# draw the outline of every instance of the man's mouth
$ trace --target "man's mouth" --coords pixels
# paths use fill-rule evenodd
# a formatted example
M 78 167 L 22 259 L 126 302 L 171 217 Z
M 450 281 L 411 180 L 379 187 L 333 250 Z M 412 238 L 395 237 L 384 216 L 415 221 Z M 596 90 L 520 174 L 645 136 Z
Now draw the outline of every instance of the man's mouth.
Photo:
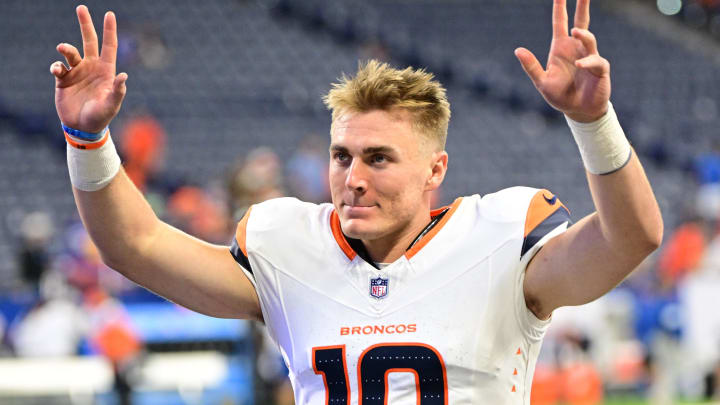
M 343 202 L 342 208 L 347 217 L 361 217 L 368 214 L 372 210 L 378 206 L 376 204 L 358 203 L 351 203 Z

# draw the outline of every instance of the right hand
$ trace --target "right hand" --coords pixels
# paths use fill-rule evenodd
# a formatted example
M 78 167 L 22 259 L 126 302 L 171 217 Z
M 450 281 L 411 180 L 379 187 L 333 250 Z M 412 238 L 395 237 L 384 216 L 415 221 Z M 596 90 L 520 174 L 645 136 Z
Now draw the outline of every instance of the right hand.
M 50 66 L 50 71 L 55 77 L 55 104 L 60 121 L 72 128 L 87 132 L 96 133 L 105 128 L 118 113 L 126 92 L 127 73 L 116 74 L 116 57 L 118 44 L 115 14 L 111 12 L 105 13 L 102 52 L 98 56 L 98 39 L 87 7 L 81 4 L 76 10 L 81 30 L 83 42 L 84 59 L 73 45 L 65 43 L 59 44 L 56 49 L 66 58 L 67 66 L 58 60 Z

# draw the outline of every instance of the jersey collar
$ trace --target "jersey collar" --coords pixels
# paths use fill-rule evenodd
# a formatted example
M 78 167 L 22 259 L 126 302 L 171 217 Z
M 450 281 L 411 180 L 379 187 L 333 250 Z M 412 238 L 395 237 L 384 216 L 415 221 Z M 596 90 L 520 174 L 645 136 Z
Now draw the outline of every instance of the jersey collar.
M 458 197 L 451 205 L 432 210 L 430 214 L 432 219 L 430 223 L 416 238 L 406 251 L 405 256 L 408 260 L 416 254 L 438 233 L 456 211 L 462 200 L 462 197 Z M 338 245 L 351 262 L 358 255 L 372 265 L 373 263 L 370 259 L 365 247 L 361 241 L 347 237 L 343 234 L 337 212 L 333 209 L 330 218 L 330 225 L 333 236 Z

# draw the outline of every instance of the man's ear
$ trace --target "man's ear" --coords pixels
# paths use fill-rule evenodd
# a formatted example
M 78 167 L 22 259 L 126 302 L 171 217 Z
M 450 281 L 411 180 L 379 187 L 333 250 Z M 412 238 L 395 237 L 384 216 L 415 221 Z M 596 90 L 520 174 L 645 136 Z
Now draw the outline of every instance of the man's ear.
M 427 191 L 431 191 L 439 188 L 443 181 L 447 171 L 448 163 L 448 155 L 446 151 L 440 151 L 438 152 L 433 152 L 431 163 L 430 172 L 430 176 L 428 179 L 425 190 Z

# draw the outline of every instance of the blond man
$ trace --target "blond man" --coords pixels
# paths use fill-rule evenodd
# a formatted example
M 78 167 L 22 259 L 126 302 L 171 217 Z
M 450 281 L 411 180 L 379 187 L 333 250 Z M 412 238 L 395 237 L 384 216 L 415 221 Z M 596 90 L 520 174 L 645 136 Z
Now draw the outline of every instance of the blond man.
M 552 311 L 560 306 L 584 304 L 600 297 L 622 281 L 662 240 L 662 221 L 654 196 L 640 164 L 624 136 L 610 104 L 609 63 L 599 55 L 589 27 L 589 0 L 578 0 L 573 31 L 569 33 L 565 0 L 553 1 L 553 40 L 545 69 L 527 49 L 519 48 L 514 53 L 546 102 L 566 115 L 587 170 L 588 182 L 597 211 L 568 228 L 569 212 L 551 192 L 518 186 L 485 196 L 462 196 L 449 206 L 431 211 L 431 193 L 442 184 L 449 160 L 444 148 L 450 112 L 444 89 L 426 72 L 410 68 L 400 71 L 372 60 L 334 86 L 324 100 L 332 111 L 329 177 L 333 204 L 311 204 L 284 197 L 253 206 L 240 222 L 230 250 L 192 238 L 158 220 L 122 170 L 107 129 L 124 99 L 126 74 L 115 73 L 116 23 L 112 12 L 105 15 L 102 53 L 87 8 L 80 6 L 77 11 L 83 37 L 84 57 L 70 44 L 58 45 L 69 66 L 56 62 L 50 68 L 56 79 L 56 104 L 68 144 L 68 161 L 79 213 L 108 265 L 141 285 L 188 308 L 217 317 L 249 318 L 264 321 L 285 357 L 298 404 L 528 404 L 535 361 Z

